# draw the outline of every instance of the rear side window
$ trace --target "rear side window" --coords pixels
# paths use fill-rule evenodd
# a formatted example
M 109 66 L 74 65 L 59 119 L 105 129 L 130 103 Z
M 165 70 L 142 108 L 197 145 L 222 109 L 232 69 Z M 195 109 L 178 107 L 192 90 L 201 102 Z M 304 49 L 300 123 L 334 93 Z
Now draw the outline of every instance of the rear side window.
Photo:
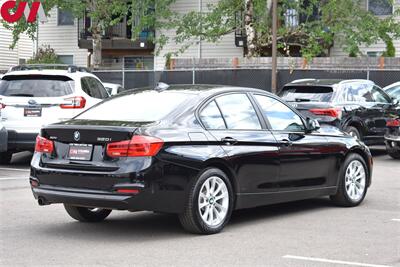
M 305 102 L 331 102 L 333 94 L 333 87 L 311 86 L 291 86 L 283 88 L 279 95 L 281 97 L 286 101 L 295 102 L 295 101 L 300 102 L 304 101 Z
M 88 95 L 94 98 L 101 99 L 105 99 L 109 97 L 109 96 L 106 90 L 102 84 L 96 79 L 92 77 L 85 77 L 81 79 L 82 90 Z
M 6 96 L 25 97 L 61 97 L 67 95 L 72 94 L 74 90 L 74 81 L 67 77 L 62 76 L 42 75 L 25 75 L 17 76 L 11 75 L 3 77 L 3 78 L 0 84 L 0 95 Z
M 351 102 L 370 102 L 389 103 L 391 98 L 387 96 L 380 88 L 370 84 L 359 84 L 353 83 L 355 84 L 350 84 L 346 86 L 347 88 L 347 100 Z
M 159 121 L 170 113 L 186 100 L 188 100 L 196 95 L 174 91 L 159 92 L 152 90 L 144 90 L 142 91 L 136 91 L 135 93 L 127 94 L 122 94 L 107 100 L 89 109 L 76 117 L 76 119 L 89 120 L 114 121 L 148 122 Z
M 247 95 L 243 94 L 230 94 L 216 98 L 216 101 L 221 111 L 227 125 L 227 129 L 240 130 L 257 130 L 262 129 L 261 125 L 255 110 Z
M 204 125 L 206 129 L 226 129 L 225 123 L 223 119 L 219 109 L 215 101 L 212 101 L 202 110 L 200 114 L 200 118 Z

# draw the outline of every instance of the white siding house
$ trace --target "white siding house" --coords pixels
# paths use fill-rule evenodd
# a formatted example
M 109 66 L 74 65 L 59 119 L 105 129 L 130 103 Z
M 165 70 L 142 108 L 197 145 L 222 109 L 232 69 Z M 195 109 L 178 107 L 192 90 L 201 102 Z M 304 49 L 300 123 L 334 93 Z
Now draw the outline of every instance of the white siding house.
M 12 66 L 22 63 L 28 59 L 32 57 L 33 51 L 33 41 L 26 35 L 21 35 L 19 40 L 14 49 L 10 49 L 10 45 L 12 44 L 12 32 L 4 28 L 0 22 L 0 70 L 6 70 Z
M 67 64 L 72 64 L 80 66 L 87 66 L 88 60 L 88 51 L 85 49 L 80 49 L 78 46 L 78 40 L 77 19 L 60 17 L 64 15 L 55 8 L 50 11 L 50 16 L 47 22 L 39 25 L 38 36 L 38 46 L 49 45 L 53 48 L 62 61 Z
M 202 42 L 192 46 L 182 54 L 178 56 L 182 58 L 224 58 L 243 57 L 243 48 L 236 47 L 234 33 L 225 36 L 217 43 Z M 183 14 L 192 11 L 205 11 L 208 5 L 219 1 L 217 0 L 178 0 L 172 5 L 172 9 L 177 12 Z M 164 56 L 170 52 L 174 52 L 181 48 L 183 44 L 177 44 L 171 41 L 164 46 L 159 55 L 155 57 L 155 68 L 159 69 L 163 69 L 166 61 Z M 166 31 L 163 33 L 172 39 L 174 36 L 174 31 Z
M 88 50 L 78 48 L 78 39 L 77 20 L 75 19 L 69 20 L 60 18 L 61 14 L 56 7 L 50 11 L 50 17 L 48 18 L 48 22 L 39 24 L 37 36 L 39 38 L 33 42 L 27 35 L 21 35 L 20 39 L 16 47 L 12 50 L 8 49 L 12 41 L 12 33 L 0 24 L 0 70 L 5 70 L 12 66 L 22 63 L 33 56 L 36 51 L 36 48 L 44 45 L 48 45 L 53 48 L 62 61 L 67 64 L 73 64 L 81 66 L 87 66 Z

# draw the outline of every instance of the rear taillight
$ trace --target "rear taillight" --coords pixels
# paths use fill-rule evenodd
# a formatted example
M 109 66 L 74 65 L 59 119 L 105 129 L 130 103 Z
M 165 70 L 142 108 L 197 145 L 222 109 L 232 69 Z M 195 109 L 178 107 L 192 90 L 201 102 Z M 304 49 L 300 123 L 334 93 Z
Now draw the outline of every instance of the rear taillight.
M 5 108 L 7 106 L 5 104 L 1 103 L 0 104 L 0 110 Z
M 391 127 L 400 127 L 400 120 L 396 120 L 395 119 L 387 121 L 386 126 Z
M 54 145 L 53 141 L 52 141 L 38 135 L 36 139 L 35 152 L 48 153 L 52 153 L 54 150 Z
M 64 99 L 64 100 L 70 102 L 70 103 L 62 104 L 59 106 L 63 109 L 82 109 L 84 108 L 86 104 L 86 100 L 85 98 L 80 96 L 75 96 L 77 97 L 73 97 Z
M 310 109 L 309 111 L 314 114 L 318 116 L 325 116 L 337 118 L 341 118 L 342 112 L 343 111 L 339 108 L 328 108 L 326 109 Z
M 134 135 L 131 140 L 123 141 L 119 142 L 111 143 L 107 145 L 107 155 L 112 158 L 121 157 L 135 157 L 154 156 L 157 154 L 164 144 L 163 140 L 154 137 L 146 136 Z

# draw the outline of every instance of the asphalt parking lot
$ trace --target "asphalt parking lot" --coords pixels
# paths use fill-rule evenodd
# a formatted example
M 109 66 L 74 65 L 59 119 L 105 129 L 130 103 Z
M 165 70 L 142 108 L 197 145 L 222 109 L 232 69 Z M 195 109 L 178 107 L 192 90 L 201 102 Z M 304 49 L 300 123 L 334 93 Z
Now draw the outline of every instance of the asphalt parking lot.
M 84 224 L 73 221 L 59 204 L 39 208 L 31 193 L 28 182 L 29 168 L 29 154 L 18 154 L 12 165 L 0 166 L 0 265 L 5 266 L 75 266 L 80 265 L 91 266 L 95 265 L 146 266 L 280 266 L 400 266 L 400 162 L 393 160 L 385 154 L 383 148 L 373 148 L 374 164 L 373 183 L 363 204 L 356 208 L 340 208 L 332 205 L 328 198 L 323 198 L 238 211 L 234 213 L 230 223 L 221 234 L 210 236 L 200 236 L 188 234 L 182 230 L 176 216 L 144 212 L 132 213 L 116 211 L 104 222 L 99 224 Z

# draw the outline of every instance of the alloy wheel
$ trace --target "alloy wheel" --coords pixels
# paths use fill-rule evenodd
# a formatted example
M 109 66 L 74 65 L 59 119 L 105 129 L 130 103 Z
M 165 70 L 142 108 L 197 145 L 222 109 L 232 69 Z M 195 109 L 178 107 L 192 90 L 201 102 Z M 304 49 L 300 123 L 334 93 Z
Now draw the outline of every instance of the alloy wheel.
M 360 200 L 363 196 L 365 191 L 366 181 L 366 173 L 364 165 L 359 161 L 357 160 L 353 160 L 355 161 L 351 161 L 346 170 L 345 177 L 345 188 L 348 196 L 352 201 L 356 202 Z
M 200 215 L 204 223 L 211 227 L 215 227 L 223 223 L 227 215 L 229 208 L 229 196 L 228 189 L 224 181 L 220 178 L 216 176 L 212 176 L 205 181 L 202 186 L 199 194 L 198 201 L 198 207 Z

